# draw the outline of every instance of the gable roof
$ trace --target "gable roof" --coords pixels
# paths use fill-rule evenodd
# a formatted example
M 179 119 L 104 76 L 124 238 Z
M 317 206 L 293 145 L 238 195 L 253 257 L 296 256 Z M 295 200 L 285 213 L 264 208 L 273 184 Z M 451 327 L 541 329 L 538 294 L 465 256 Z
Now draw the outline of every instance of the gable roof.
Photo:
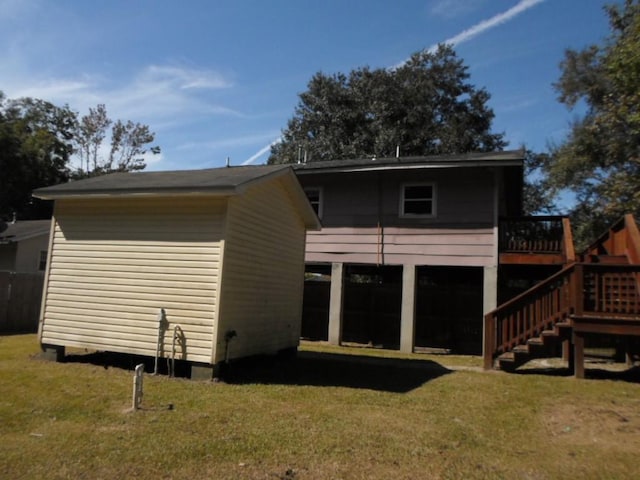
M 49 200 L 73 198 L 154 195 L 206 195 L 229 196 L 240 194 L 248 187 L 254 183 L 282 177 L 288 178 L 287 189 L 298 208 L 307 229 L 320 229 L 320 223 L 290 165 L 249 165 L 196 170 L 145 172 L 119 172 L 37 189 L 33 193 L 33 197 Z
M 331 172 L 344 172 L 386 170 L 414 169 L 493 166 L 522 166 L 524 159 L 524 150 L 514 150 L 495 152 L 439 155 L 412 157 L 374 158 L 339 160 L 311 162 L 292 165 L 296 173 L 302 175 L 310 173 Z
M 143 172 L 119 172 L 37 189 L 33 192 L 33 196 L 44 199 L 54 199 L 78 196 L 98 196 L 152 194 L 190 194 L 205 193 L 223 195 L 232 195 L 236 194 L 253 182 L 275 175 L 285 174 L 291 167 L 286 165 L 270 165 L 268 166 L 239 166 L 194 170 Z
M 42 235 L 50 235 L 51 220 L 47 219 L 47 220 L 18 221 L 14 223 L 8 223 L 0 222 L 0 244 L 15 243 L 34 237 Z

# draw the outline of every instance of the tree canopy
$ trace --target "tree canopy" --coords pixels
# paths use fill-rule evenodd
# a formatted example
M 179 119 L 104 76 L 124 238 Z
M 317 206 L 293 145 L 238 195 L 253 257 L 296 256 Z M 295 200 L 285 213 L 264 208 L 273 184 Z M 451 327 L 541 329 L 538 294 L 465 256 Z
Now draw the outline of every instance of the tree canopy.
M 80 166 L 73 174 L 74 178 L 97 175 L 117 171 L 134 171 L 144 169 L 146 165 L 143 158 L 146 153 L 159 154 L 161 149 L 157 146 L 147 146 L 154 141 L 155 136 L 146 125 L 130 121 L 124 122 L 120 120 L 113 121 L 109 118 L 104 104 L 98 104 L 96 108 L 90 108 L 88 114 L 81 117 L 77 126 L 75 139 L 76 145 L 76 152 L 80 161 Z M 107 154 L 101 151 L 111 125 L 109 146 Z
M 315 161 L 373 156 L 395 156 L 398 147 L 402 156 L 501 150 L 506 144 L 502 134 L 490 132 L 494 113 L 487 105 L 490 96 L 488 92 L 469 83 L 468 69 L 449 46 L 440 46 L 434 51 L 422 51 L 414 54 L 403 65 L 390 69 L 357 68 L 347 75 L 340 73 L 329 75 L 319 72 L 310 79 L 307 90 L 299 95 L 300 100 L 282 135 L 282 141 L 272 147 L 269 163 L 289 163 L 301 160 Z
M 640 55 L 640 6 L 637 0 L 626 0 L 624 4 L 606 7 L 611 33 L 602 45 L 592 45 L 580 50 L 567 50 L 561 66 L 561 76 L 555 85 L 560 101 L 572 109 L 579 105 L 586 106 L 586 113 L 572 124 L 570 132 L 564 142 L 552 148 L 551 157 L 546 167 L 550 184 L 557 189 L 568 189 L 576 195 L 576 205 L 572 213 L 578 239 L 594 238 L 609 224 L 625 213 L 640 214 Z
M 114 122 L 108 118 L 104 104 L 90 109 L 89 113 L 81 118 L 67 106 L 59 107 L 43 100 L 30 98 L 8 99 L 0 91 L 0 218 L 10 218 L 15 211 L 22 217 L 39 217 L 48 213 L 47 209 L 30 198 L 33 189 L 66 181 L 72 178 L 79 178 L 117 171 L 139 170 L 145 168 L 144 153 L 159 153 L 159 147 L 147 147 L 154 139 L 154 135 L 146 125 L 118 120 Z M 71 166 L 75 158 L 81 163 L 76 169 Z M 108 138 L 109 146 L 104 145 Z M 111 131 L 106 130 L 113 124 Z
M 0 93 L 0 216 L 9 217 L 15 212 L 21 213 L 34 206 L 31 202 L 31 192 L 34 188 L 62 182 L 68 179 L 69 173 L 67 165 L 74 149 L 73 141 L 75 128 L 75 114 L 67 107 L 58 107 L 46 101 L 28 98 L 16 100 L 8 100 Z

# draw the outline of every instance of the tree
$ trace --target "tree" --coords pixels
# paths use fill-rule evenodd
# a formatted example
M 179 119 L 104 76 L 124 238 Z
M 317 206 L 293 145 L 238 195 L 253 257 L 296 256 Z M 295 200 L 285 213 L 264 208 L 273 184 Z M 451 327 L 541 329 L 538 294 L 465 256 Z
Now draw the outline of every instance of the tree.
M 7 218 L 15 212 L 22 213 L 35 207 L 31 199 L 31 191 L 36 188 L 67 181 L 69 174 L 67 164 L 73 152 L 73 138 L 76 122 L 75 113 L 70 110 L 68 106 L 58 107 L 46 101 L 29 98 L 10 100 L 0 93 L 0 216 Z M 46 212 L 30 212 L 34 216 L 47 215 Z
M 29 98 L 7 99 L 0 90 L 0 218 L 11 218 L 16 211 L 22 218 L 39 218 L 50 214 L 50 204 L 31 199 L 31 193 L 34 189 L 79 178 L 117 171 L 131 171 L 145 168 L 144 157 L 146 153 L 156 154 L 160 152 L 159 146 L 148 147 L 154 140 L 154 135 L 146 124 L 118 120 L 114 123 L 108 116 L 104 104 L 89 109 L 89 113 L 78 120 L 78 114 L 66 106 L 58 107 L 44 100 Z M 80 166 L 75 172 L 71 172 L 70 163 L 75 154 Z M 108 137 L 109 144 L 104 146 Z
M 487 105 L 490 95 L 483 89 L 478 89 L 469 83 L 468 69 L 449 46 L 439 46 L 435 52 L 424 51 L 413 54 L 406 63 L 394 69 L 372 69 L 365 67 L 353 70 L 347 75 L 340 73 L 332 75 L 317 73 L 311 78 L 307 90 L 299 95 L 300 100 L 282 135 L 282 141 L 272 147 L 269 163 L 290 163 L 305 158 L 309 161 L 377 156 L 395 156 L 398 147 L 402 156 L 501 150 L 506 144 L 502 135 L 490 132 L 494 113 Z
M 100 104 L 94 109 L 89 107 L 89 114 L 82 117 L 79 122 L 76 137 L 76 141 L 77 145 L 76 150 L 80 163 L 80 168 L 87 172 L 98 169 L 98 156 L 99 150 L 105 138 L 107 129 L 112 122 L 107 115 L 105 104 Z
M 73 174 L 73 178 L 80 178 L 108 173 L 116 171 L 133 171 L 145 169 L 144 155 L 150 153 L 154 155 L 160 153 L 160 146 L 147 147 L 154 141 L 155 136 L 146 125 L 129 121 L 125 122 L 118 120 L 114 122 L 109 118 L 104 104 L 100 104 L 95 108 L 90 108 L 89 113 L 81 118 L 76 133 L 76 149 L 80 162 L 80 168 Z M 111 127 L 108 153 L 101 153 L 107 148 L 103 145 L 110 125 Z
M 555 204 L 556 197 L 554 189 L 549 184 L 548 178 L 545 175 L 544 170 L 550 160 L 548 154 L 544 153 L 536 153 L 530 150 L 525 150 L 524 167 L 523 202 L 523 213 L 526 215 L 545 214 L 550 215 L 559 213 Z
M 586 106 L 586 113 L 572 124 L 570 133 L 564 142 L 552 148 L 552 159 L 546 169 L 551 184 L 557 189 L 567 188 L 576 195 L 577 202 L 572 214 L 578 240 L 592 239 L 611 223 L 625 213 L 640 214 L 640 57 L 637 53 L 640 49 L 640 6 L 637 0 L 626 0 L 624 5 L 606 6 L 611 32 L 609 38 L 601 45 L 592 45 L 580 51 L 567 50 L 561 66 L 561 76 L 554 86 L 559 94 L 559 100 L 571 109 L 580 104 Z

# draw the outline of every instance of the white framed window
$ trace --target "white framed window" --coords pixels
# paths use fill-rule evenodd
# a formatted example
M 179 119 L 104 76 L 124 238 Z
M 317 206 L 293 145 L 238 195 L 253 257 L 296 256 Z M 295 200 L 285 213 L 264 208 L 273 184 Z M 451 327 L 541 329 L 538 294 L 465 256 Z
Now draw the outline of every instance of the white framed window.
M 322 188 L 318 187 L 305 187 L 304 190 L 306 195 L 312 207 L 318 216 L 318 218 L 322 218 L 323 206 L 323 193 Z
M 39 259 L 38 270 L 40 271 L 44 271 L 46 270 L 47 260 L 47 251 L 40 251 L 39 254 Z
M 432 182 L 414 183 L 402 185 L 401 189 L 400 210 L 400 217 L 432 218 L 436 216 L 436 185 Z

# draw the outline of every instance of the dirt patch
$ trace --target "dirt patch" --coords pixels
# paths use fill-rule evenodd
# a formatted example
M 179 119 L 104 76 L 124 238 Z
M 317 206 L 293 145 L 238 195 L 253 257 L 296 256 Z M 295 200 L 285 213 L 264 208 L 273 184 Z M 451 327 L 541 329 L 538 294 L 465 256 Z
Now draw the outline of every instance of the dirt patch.
M 605 445 L 616 450 L 634 452 L 640 451 L 640 401 L 631 404 L 620 405 L 613 401 L 608 404 L 591 405 L 587 404 L 569 405 L 553 405 L 544 412 L 543 421 L 550 436 L 575 445 L 591 445 L 596 444 Z

